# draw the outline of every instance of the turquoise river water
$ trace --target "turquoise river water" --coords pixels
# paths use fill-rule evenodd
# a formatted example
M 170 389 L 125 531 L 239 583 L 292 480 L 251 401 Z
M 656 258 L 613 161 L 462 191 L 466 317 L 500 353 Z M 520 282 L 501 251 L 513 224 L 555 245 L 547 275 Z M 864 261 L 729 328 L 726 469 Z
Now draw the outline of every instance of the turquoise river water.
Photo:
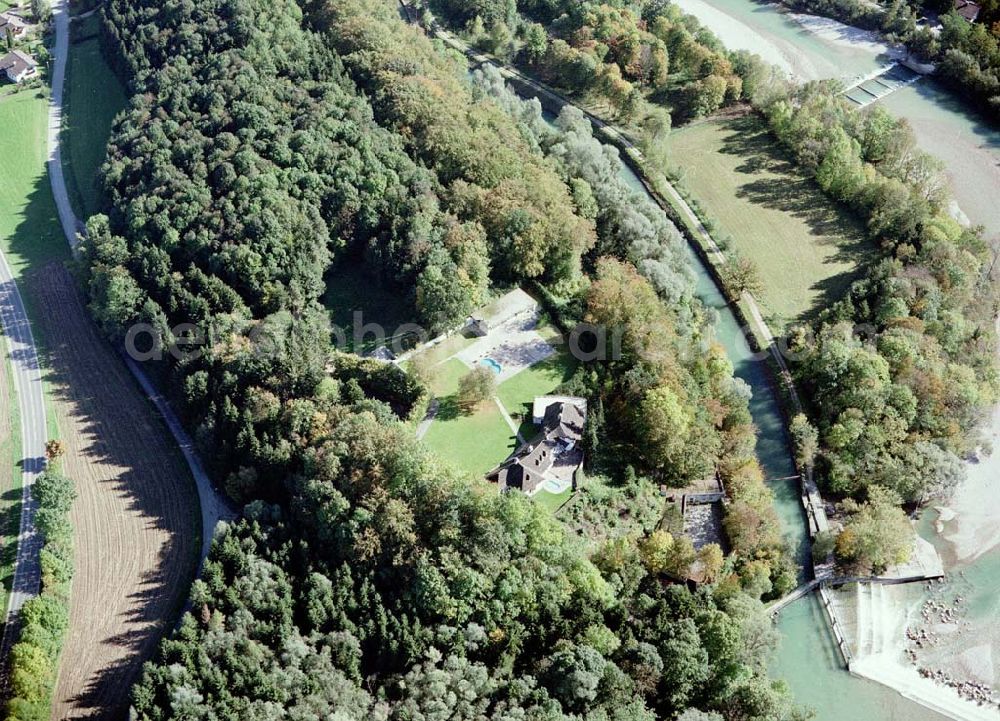
M 776 5 L 748 0 L 676 0 L 716 33 L 728 47 L 751 50 L 800 79 L 837 78 L 847 84 L 891 63 L 891 49 L 869 35 L 820 19 L 789 15 Z M 929 78 L 924 78 L 880 101 L 892 113 L 909 121 L 919 146 L 942 161 L 959 207 L 971 222 L 985 226 L 988 237 L 1000 234 L 1000 134 Z M 922 721 L 942 718 L 880 685 L 856 678 L 844 671 L 823 610 L 815 597 L 808 597 L 783 612 L 778 623 L 784 641 L 772 668 L 774 675 L 787 681 L 800 702 L 815 709 L 817 721 L 893 720 Z M 948 566 L 952 584 L 967 598 L 967 620 L 973 630 L 984 638 L 995 637 L 1000 613 L 1000 547 L 964 563 L 949 562 L 950 547 L 932 528 L 935 513 L 930 511 L 920 531 L 940 548 Z M 770 396 L 770 387 L 754 382 L 742 343 L 721 338 L 752 386 L 756 397 L 753 411 L 760 428 L 759 456 L 770 476 L 787 465 L 787 448 L 782 448 L 780 417 L 763 396 Z M 777 504 L 783 519 L 788 523 L 795 517 L 785 488 L 778 488 Z M 724 317 L 722 333 L 732 321 Z
M 778 620 L 782 643 L 770 671 L 788 684 L 800 704 L 814 710 L 816 721 L 943 721 L 943 717 L 909 701 L 888 687 L 850 675 L 844 668 L 824 611 L 813 594 L 784 609 Z M 887 64 L 887 48 L 873 42 L 862 42 L 840 30 L 826 28 L 818 35 L 773 6 L 748 0 L 678 0 L 678 4 L 714 30 L 729 47 L 750 49 L 800 78 L 838 77 L 847 83 Z M 944 161 L 959 205 L 972 221 L 984 225 L 989 233 L 1000 234 L 1000 203 L 995 202 L 996 189 L 1000 187 L 1000 133 L 988 128 L 949 97 L 929 79 L 923 79 L 882 101 L 891 112 L 909 119 L 920 145 Z M 768 478 L 786 478 L 794 472 L 783 416 L 765 363 L 752 352 L 740 325 L 699 256 L 690 248 L 691 264 L 698 276 L 697 293 L 702 302 L 718 312 L 717 338 L 725 348 L 737 375 L 748 383 L 753 393 L 750 409 L 758 429 L 757 454 Z M 994 619 L 1000 590 L 1000 549 L 964 567 L 972 615 Z M 796 481 L 771 482 L 785 535 L 802 561 L 808 552 L 806 525 Z M 622 163 L 622 173 L 632 188 L 646 192 L 638 178 Z
M 845 670 L 823 610 L 815 596 L 811 595 L 782 611 L 778 625 L 782 639 L 780 649 L 772 667 L 773 676 L 787 681 L 800 704 L 815 710 L 817 721 L 941 721 L 942 717 L 906 700 L 891 689 L 853 676 Z M 754 393 L 749 408 L 758 429 L 757 454 L 768 478 L 787 478 L 795 473 L 783 417 L 766 364 L 751 348 L 738 321 L 700 257 L 689 247 L 691 265 L 697 276 L 697 295 L 704 304 L 716 310 L 719 318 L 716 328 L 717 337 L 734 366 L 736 375 L 748 383 Z M 786 537 L 802 562 L 809 549 L 804 511 L 800 502 L 798 481 L 771 481 L 776 507 Z M 645 188 L 632 171 L 622 163 L 623 176 L 633 189 L 645 193 Z
M 804 80 L 836 77 L 848 85 L 892 62 L 893 49 L 866 33 L 818 18 L 789 14 L 778 5 L 750 0 L 677 0 L 679 7 L 693 15 L 715 32 L 727 47 L 755 52 L 794 77 Z M 955 197 L 961 209 L 973 223 L 983 225 L 991 236 L 1000 235 L 1000 203 L 995 202 L 1000 188 L 1000 131 L 989 126 L 930 78 L 924 78 L 882 99 L 880 103 L 896 116 L 906 118 L 913 130 L 919 146 L 943 162 Z

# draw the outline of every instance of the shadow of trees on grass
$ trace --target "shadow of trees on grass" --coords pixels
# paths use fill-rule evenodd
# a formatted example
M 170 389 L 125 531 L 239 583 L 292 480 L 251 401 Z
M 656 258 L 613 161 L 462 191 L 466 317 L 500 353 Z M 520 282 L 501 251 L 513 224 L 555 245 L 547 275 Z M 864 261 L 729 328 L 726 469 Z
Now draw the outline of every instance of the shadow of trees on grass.
M 818 295 L 811 307 L 802 316 L 809 319 L 842 297 L 851 282 L 862 275 L 863 267 L 874 258 L 874 249 L 866 237 L 862 223 L 847 210 L 839 207 L 825 195 L 814 179 L 805 175 L 785 154 L 765 126 L 764 121 L 754 115 L 745 115 L 725 120 L 726 135 L 720 152 L 742 159 L 735 171 L 745 175 L 767 175 L 738 185 L 735 195 L 753 204 L 787 213 L 805 223 L 813 237 L 802 241 L 824 246 L 825 262 L 854 265 L 854 270 L 835 273 L 810 286 Z

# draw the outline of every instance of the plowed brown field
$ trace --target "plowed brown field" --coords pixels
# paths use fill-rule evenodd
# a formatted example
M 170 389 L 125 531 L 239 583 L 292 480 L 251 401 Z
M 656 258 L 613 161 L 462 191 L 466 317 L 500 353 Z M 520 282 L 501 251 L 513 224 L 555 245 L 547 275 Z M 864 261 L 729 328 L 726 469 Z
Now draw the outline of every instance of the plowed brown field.
M 76 569 L 73 583 L 69 635 L 63 652 L 53 708 L 53 718 L 125 719 L 131 686 L 164 632 L 172 628 L 196 567 L 200 532 L 199 507 L 193 481 L 169 434 L 115 352 L 99 334 L 68 271 L 55 262 L 30 275 L 27 284 L 40 336 L 45 339 L 44 352 L 49 392 L 65 447 L 64 472 L 75 481 L 78 495 L 70 518 L 74 528 Z

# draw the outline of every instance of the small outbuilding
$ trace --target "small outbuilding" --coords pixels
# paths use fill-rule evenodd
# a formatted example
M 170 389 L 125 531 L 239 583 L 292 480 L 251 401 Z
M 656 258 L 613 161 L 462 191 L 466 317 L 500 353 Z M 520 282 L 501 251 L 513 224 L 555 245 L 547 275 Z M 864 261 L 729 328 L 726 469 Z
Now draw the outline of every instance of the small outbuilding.
M 978 17 L 981 8 L 979 4 L 970 0 L 954 0 L 954 9 L 965 19 L 970 23 L 975 22 Z
M 27 26 L 24 20 L 17 16 L 7 12 L 0 12 L 0 40 L 6 40 L 7 38 L 16 39 L 22 37 L 25 33 Z
M 0 58 L 0 72 L 4 72 L 9 80 L 15 83 L 19 83 L 33 76 L 37 73 L 37 62 L 29 55 L 19 50 L 14 50 Z
M 380 345 L 365 356 L 370 358 L 389 363 L 396 361 L 396 356 L 386 345 Z
M 486 319 L 469 315 L 462 329 L 463 334 L 467 337 L 484 337 L 489 333 L 490 325 Z

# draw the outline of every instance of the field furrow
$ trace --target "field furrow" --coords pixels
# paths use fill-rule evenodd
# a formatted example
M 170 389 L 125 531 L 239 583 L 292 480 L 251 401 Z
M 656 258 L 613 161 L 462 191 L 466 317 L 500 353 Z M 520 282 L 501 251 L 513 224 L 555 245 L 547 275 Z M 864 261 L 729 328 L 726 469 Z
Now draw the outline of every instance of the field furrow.
M 52 718 L 125 718 L 130 687 L 161 636 L 174 622 L 194 572 L 199 544 L 198 499 L 189 472 L 164 427 L 109 344 L 99 335 L 68 272 L 55 262 L 28 277 L 29 292 L 37 310 L 37 325 L 45 338 L 50 394 L 66 450 L 63 469 L 76 483 L 78 494 L 71 517 L 74 528 L 76 567 L 72 592 L 70 630 L 61 660 Z

